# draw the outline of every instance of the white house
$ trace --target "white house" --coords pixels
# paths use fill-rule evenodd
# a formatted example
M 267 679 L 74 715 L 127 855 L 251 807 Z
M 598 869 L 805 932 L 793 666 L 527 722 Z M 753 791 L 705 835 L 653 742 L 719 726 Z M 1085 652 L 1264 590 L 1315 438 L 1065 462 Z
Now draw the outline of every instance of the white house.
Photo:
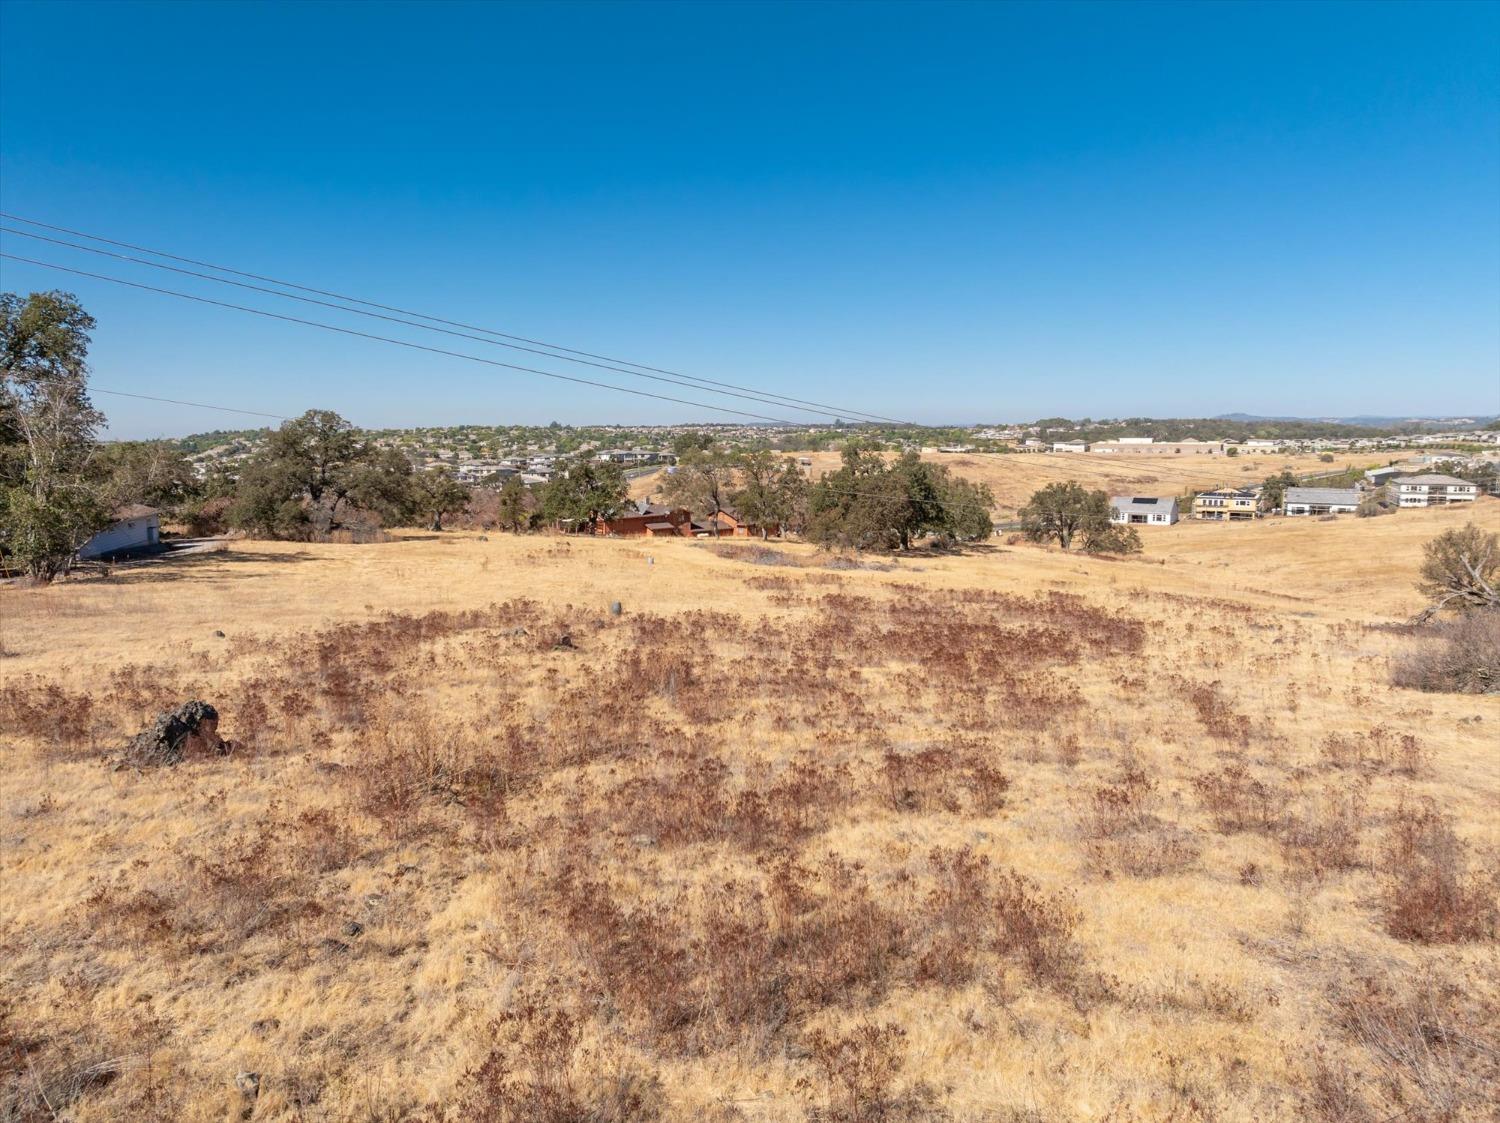
M 1284 515 L 1293 516 L 1323 515 L 1356 512 L 1361 497 L 1357 488 L 1345 488 L 1287 487 L 1283 500 Z
M 160 542 L 160 518 L 156 509 L 140 505 L 135 505 L 116 510 L 115 523 L 96 534 L 79 549 L 79 558 L 89 559 L 154 548 Z
M 1081 441 L 1067 441 L 1065 442 L 1053 442 L 1051 451 L 1055 453 L 1086 453 L 1090 450 L 1090 446 L 1087 442 Z
M 1169 525 L 1178 522 L 1179 512 L 1176 498 L 1115 496 L 1110 498 L 1110 522 L 1117 524 Z
M 1398 477 L 1387 486 L 1395 490 L 1399 507 L 1422 507 L 1474 501 L 1478 494 L 1478 485 L 1452 476 L 1433 474 Z

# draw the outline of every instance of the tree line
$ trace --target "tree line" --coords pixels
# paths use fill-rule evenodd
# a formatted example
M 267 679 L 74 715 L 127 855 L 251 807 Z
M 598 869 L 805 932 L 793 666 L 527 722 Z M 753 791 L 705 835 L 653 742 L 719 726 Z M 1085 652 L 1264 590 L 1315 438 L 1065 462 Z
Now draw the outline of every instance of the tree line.
M 368 437 L 334 411 L 316 409 L 283 423 L 239 466 L 195 464 L 177 441 L 99 441 L 105 418 L 89 399 L 87 355 L 95 321 L 71 293 L 0 294 L 0 565 L 46 582 L 69 568 L 82 544 L 113 521 L 115 510 L 128 503 L 155 506 L 201 535 L 233 529 L 273 539 L 316 540 L 391 526 L 420 525 L 442 530 L 444 518 L 462 512 L 479 523 L 519 532 L 547 527 L 587 534 L 633 509 L 623 469 L 580 451 L 543 484 L 530 488 L 514 475 L 495 488 L 466 489 L 445 470 L 418 471 L 401 451 Z M 986 487 L 966 481 L 910 452 L 891 458 L 855 439 L 846 442 L 841 468 L 814 483 L 793 459 L 767 449 L 738 452 L 703 434 L 685 434 L 676 442 L 680 461 L 665 479 L 662 500 L 711 525 L 726 510 L 770 535 L 796 534 L 829 548 L 908 549 L 922 536 L 952 543 L 988 538 L 993 497 Z

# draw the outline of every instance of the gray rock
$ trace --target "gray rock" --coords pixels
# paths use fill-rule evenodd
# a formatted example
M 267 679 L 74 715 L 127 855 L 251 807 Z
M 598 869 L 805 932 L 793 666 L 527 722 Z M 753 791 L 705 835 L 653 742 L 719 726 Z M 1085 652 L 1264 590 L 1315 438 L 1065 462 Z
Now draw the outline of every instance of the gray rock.
M 362 934 L 364 930 L 364 926 L 360 923 L 356 921 L 350 920 L 344 924 L 341 930 L 343 935 L 347 937 L 356 937 Z
M 246 1097 L 253 1098 L 258 1096 L 261 1082 L 260 1074 L 248 1071 L 241 1071 L 234 1078 L 236 1088 Z

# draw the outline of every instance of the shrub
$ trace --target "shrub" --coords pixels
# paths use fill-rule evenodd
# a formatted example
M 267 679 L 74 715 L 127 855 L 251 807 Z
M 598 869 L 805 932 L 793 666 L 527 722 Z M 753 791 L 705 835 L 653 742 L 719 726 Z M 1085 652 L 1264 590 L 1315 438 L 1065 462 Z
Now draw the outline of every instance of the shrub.
M 1332 1106 L 1362 1102 L 1354 1087 L 1381 1097 L 1380 1110 L 1356 1114 L 1322 1113 L 1322 1119 L 1443 1121 L 1493 1118 L 1495 1088 L 1500 1085 L 1500 1014 L 1492 988 L 1474 987 L 1472 979 L 1425 972 L 1414 977 L 1403 972 L 1350 979 L 1335 984 L 1329 995 L 1338 1029 L 1364 1052 L 1381 1079 L 1360 1079 L 1363 1073 L 1349 1073 L 1347 1060 L 1339 1066 L 1346 1079 L 1324 1077 L 1314 1088 L 1334 1093 L 1323 1098 Z M 1343 1096 L 1337 1093 L 1341 1083 L 1346 1085 Z
M 1449 820 L 1430 799 L 1417 804 L 1403 803 L 1396 810 L 1387 836 L 1384 858 L 1387 880 L 1382 897 L 1387 932 L 1398 938 L 1420 943 L 1452 943 L 1494 938 L 1500 918 L 1494 874 L 1469 875 L 1464 846 Z
M 1429 639 L 1421 646 L 1397 660 L 1392 673 L 1393 685 L 1422 691 L 1479 694 L 1500 693 L 1500 609 L 1486 609 L 1431 626 Z
M 897 1025 L 861 1021 L 843 1033 L 831 1034 L 816 1029 L 809 1035 L 808 1042 L 814 1064 L 820 1069 L 829 1088 L 830 1111 L 812 1117 L 829 1123 L 869 1123 L 901 1117 L 901 1105 L 892 1093 L 891 1086 L 903 1063 L 906 1031 Z
M 1257 831 L 1269 833 L 1277 828 L 1289 799 L 1288 793 L 1282 788 L 1254 777 L 1243 763 L 1224 765 L 1218 771 L 1201 774 L 1193 778 L 1192 783 L 1215 826 L 1221 832 Z
M 1280 828 L 1279 841 L 1283 854 L 1289 862 L 1313 871 L 1350 869 L 1359 864 L 1361 835 L 1367 798 L 1367 781 L 1361 781 L 1329 788 L 1309 796 L 1297 812 L 1288 816 Z

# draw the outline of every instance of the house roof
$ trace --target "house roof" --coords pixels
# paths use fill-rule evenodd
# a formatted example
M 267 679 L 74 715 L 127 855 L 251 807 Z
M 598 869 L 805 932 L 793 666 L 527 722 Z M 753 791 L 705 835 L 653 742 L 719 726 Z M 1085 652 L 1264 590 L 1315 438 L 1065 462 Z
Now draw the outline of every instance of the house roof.
M 132 504 L 119 507 L 113 512 L 113 516 L 116 521 L 125 521 L 142 518 L 159 514 L 158 509 L 140 504 Z
M 1131 507 L 1152 508 L 1175 505 L 1175 499 L 1170 497 L 1165 498 L 1152 496 L 1117 496 L 1110 499 L 1111 505 L 1115 507 Z
M 1231 496 L 1239 498 L 1255 498 L 1259 496 L 1261 488 L 1257 487 L 1246 487 L 1240 488 L 1222 487 L 1217 489 L 1196 493 L 1200 496 Z
M 1420 474 L 1418 475 L 1400 477 L 1394 481 L 1398 484 L 1414 484 L 1434 486 L 1453 485 L 1464 485 L 1472 483 L 1452 476 L 1437 474 Z
M 662 521 L 650 522 L 645 524 L 645 529 L 656 531 L 659 530 L 675 530 L 676 526 L 670 522 Z
M 1334 504 L 1355 505 L 1359 502 L 1359 491 L 1353 488 L 1316 488 L 1290 487 L 1285 490 L 1284 504 L 1300 503 L 1330 505 Z

